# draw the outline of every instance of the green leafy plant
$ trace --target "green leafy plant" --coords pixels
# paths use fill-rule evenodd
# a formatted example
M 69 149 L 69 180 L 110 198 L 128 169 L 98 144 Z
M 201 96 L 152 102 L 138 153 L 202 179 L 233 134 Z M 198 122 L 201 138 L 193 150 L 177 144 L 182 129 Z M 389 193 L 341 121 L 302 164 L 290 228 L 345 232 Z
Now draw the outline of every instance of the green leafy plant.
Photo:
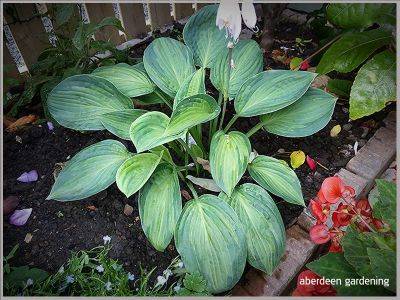
M 285 249 L 285 235 L 283 222 L 275 203 L 267 191 L 291 203 L 304 206 L 300 183 L 294 171 L 279 159 L 253 153 L 249 136 L 262 128 L 268 132 L 287 137 L 301 137 L 311 135 L 326 126 L 333 114 L 336 98 L 326 92 L 309 87 L 317 74 L 308 72 L 277 70 L 263 71 L 262 51 L 254 40 L 244 40 L 231 47 L 222 31 L 215 26 L 217 5 L 210 5 L 203 8 L 190 18 L 183 31 L 185 44 L 170 38 L 157 38 L 145 50 L 142 63 L 131 66 L 127 64 L 101 67 L 90 74 L 68 77 L 56 86 L 49 95 L 47 104 L 50 114 L 60 124 L 71 129 L 89 131 L 106 129 L 122 139 L 133 141 L 137 153 L 130 153 L 121 142 L 109 139 L 87 147 L 74 156 L 60 173 L 47 199 L 66 201 L 83 199 L 104 190 L 113 183 L 128 197 L 138 193 L 140 220 L 145 234 L 152 245 L 159 251 L 164 251 L 173 238 L 188 273 L 201 275 L 207 283 L 207 293 L 217 293 L 229 290 L 241 277 L 247 260 L 253 266 L 269 274 L 275 269 Z M 172 112 L 168 115 L 162 112 L 134 109 L 132 98 L 154 95 L 165 103 Z M 238 118 L 260 116 L 260 122 L 247 133 L 229 130 Z M 206 68 L 210 68 L 210 80 L 219 92 L 218 100 L 207 94 L 205 84 Z M 186 184 L 194 197 L 183 205 L 180 189 L 180 180 Z M 235 114 L 223 129 L 226 106 L 229 101 L 233 102 Z M 199 196 L 191 181 L 220 194 L 204 194 Z M 246 170 L 258 184 L 248 183 L 238 185 Z M 204 124 L 208 125 L 208 139 L 205 138 Z
M 337 27 L 340 31 L 328 48 L 322 57 L 317 67 L 317 72 L 323 74 L 335 71 L 342 73 L 349 73 L 358 69 L 357 74 L 349 92 L 348 91 L 349 82 L 336 82 L 329 84 L 333 92 L 338 91 L 338 83 L 343 87 L 339 89 L 338 96 L 349 97 L 350 107 L 350 119 L 356 119 L 370 115 L 383 109 L 389 102 L 396 101 L 396 67 L 395 40 L 393 34 L 396 22 L 395 13 L 395 4 L 361 3 L 342 4 L 332 3 L 327 6 L 326 17 L 329 22 Z
M 329 253 L 308 264 L 307 267 L 320 276 L 329 279 L 341 279 L 332 284 L 340 296 L 374 296 L 393 295 L 396 291 L 396 184 L 382 179 L 376 179 L 378 193 L 370 194 L 370 200 L 364 199 L 358 201 L 357 203 L 345 200 L 345 204 L 340 204 L 332 214 L 333 228 L 329 229 L 324 223 L 326 221 L 325 212 L 329 213 L 328 203 L 320 204 L 321 199 L 312 203 L 312 211 L 315 216 L 319 216 L 318 220 L 320 224 L 314 225 L 310 232 L 311 239 L 318 244 L 323 244 L 331 239 L 332 241 Z M 348 225 L 344 232 L 340 227 Z M 343 193 L 342 198 L 346 198 Z
M 72 75 L 87 73 L 91 71 L 100 65 L 111 64 L 122 62 L 131 62 L 125 50 L 118 50 L 111 41 L 94 40 L 94 34 L 105 27 L 110 26 L 117 28 L 118 30 L 125 31 L 119 19 L 112 17 L 105 18 L 98 23 L 84 23 L 78 11 L 77 4 L 69 4 L 56 4 L 52 5 L 48 16 L 51 17 L 54 27 L 54 32 L 50 33 L 58 38 L 54 40 L 55 45 L 44 49 L 40 54 L 37 61 L 30 69 L 31 77 L 25 82 L 25 90 L 19 98 L 13 98 L 10 104 L 10 109 L 8 113 L 13 116 L 17 114 L 20 108 L 28 104 L 37 96 L 41 98 L 46 116 L 49 117 L 45 104 L 46 102 L 48 93 L 60 82 L 64 79 Z M 111 58 L 103 58 L 97 55 L 106 51 L 110 51 L 114 56 Z

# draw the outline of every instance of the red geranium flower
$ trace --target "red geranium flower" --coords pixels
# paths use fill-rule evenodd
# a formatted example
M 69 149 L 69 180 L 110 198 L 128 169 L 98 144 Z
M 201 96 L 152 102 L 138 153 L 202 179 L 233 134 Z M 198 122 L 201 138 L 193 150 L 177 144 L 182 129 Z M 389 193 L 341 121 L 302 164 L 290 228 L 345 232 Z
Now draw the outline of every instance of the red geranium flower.
M 292 294 L 292 296 L 332 296 L 336 295 L 336 292 L 330 284 L 326 284 L 322 281 L 320 276 L 309 270 L 305 270 L 299 274 L 297 281 L 297 286 L 295 290 Z
M 340 203 L 337 208 L 332 214 L 332 220 L 335 227 L 338 227 L 345 226 L 349 225 L 353 215 L 352 211 L 348 205 L 341 203 Z
M 332 240 L 332 242 L 328 251 L 329 252 L 335 253 L 339 253 L 343 252 L 343 250 L 340 244 L 340 243 L 335 240 Z
M 321 192 L 326 201 L 332 204 L 336 203 L 337 202 L 342 198 L 351 199 L 349 198 L 354 197 L 355 193 L 355 192 L 353 188 L 349 186 L 345 186 L 343 182 L 339 177 L 335 176 L 333 177 L 329 177 L 324 180 L 321 186 Z
M 368 200 L 366 199 L 360 199 L 356 204 L 355 208 L 358 214 L 360 214 L 366 217 L 371 217 L 372 215 L 372 209 L 370 205 Z
M 311 227 L 310 232 L 310 237 L 313 242 L 317 244 L 323 244 L 329 241 L 331 238 L 328 228 L 325 224 L 318 224 Z
M 326 222 L 330 212 L 330 208 L 329 204 L 323 203 L 321 204 L 318 200 L 310 200 L 310 209 L 312 213 L 317 220 L 317 222 L 318 224 Z
M 319 190 L 317 194 L 317 197 L 320 203 L 327 203 L 327 202 L 322 192 L 322 190 Z
M 303 71 L 307 70 L 310 66 L 308 60 L 303 61 L 300 65 L 300 68 L 299 69 Z

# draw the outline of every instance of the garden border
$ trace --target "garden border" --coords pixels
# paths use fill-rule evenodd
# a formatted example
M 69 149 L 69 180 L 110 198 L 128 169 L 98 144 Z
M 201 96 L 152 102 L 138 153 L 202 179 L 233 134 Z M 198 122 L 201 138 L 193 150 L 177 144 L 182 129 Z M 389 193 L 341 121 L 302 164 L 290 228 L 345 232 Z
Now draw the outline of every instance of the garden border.
M 285 252 L 278 266 L 272 274 L 268 275 L 252 267 L 245 275 L 245 281 L 236 285 L 232 291 L 232 296 L 276 296 L 280 295 L 287 290 L 294 279 L 318 248 L 309 238 L 309 230 L 316 222 L 309 212 L 309 208 L 305 208 L 297 220 L 295 224 L 286 230 L 286 235 L 287 239 Z M 354 187 L 356 194 L 356 199 L 366 196 L 372 188 L 374 184 L 374 180 L 380 176 L 390 165 L 396 157 L 396 111 L 390 111 L 383 121 L 385 125 L 378 129 L 365 145 L 357 153 L 348 163 L 345 168 L 340 169 L 337 175 L 342 178 L 345 184 Z

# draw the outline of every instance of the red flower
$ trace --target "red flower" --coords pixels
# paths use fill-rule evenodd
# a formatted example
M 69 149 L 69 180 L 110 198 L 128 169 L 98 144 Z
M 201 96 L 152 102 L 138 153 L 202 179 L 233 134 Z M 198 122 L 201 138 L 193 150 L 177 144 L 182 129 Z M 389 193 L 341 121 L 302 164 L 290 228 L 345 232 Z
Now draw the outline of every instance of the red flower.
M 335 227 L 338 227 L 345 226 L 349 225 L 351 220 L 353 216 L 353 214 L 350 209 L 348 205 L 341 203 L 340 203 L 337 208 L 332 214 L 332 220 Z
M 295 290 L 292 294 L 292 296 L 332 296 L 336 295 L 336 292 L 331 285 L 323 282 L 322 278 L 313 272 L 309 270 L 305 270 L 299 274 L 297 281 L 297 286 Z
M 340 244 L 340 243 L 335 240 L 332 240 L 332 242 L 328 251 L 329 252 L 335 253 L 339 253 L 343 252 L 343 250 Z
M 300 65 L 300 68 L 299 69 L 303 71 L 308 70 L 308 69 L 310 66 L 308 60 L 303 61 Z
M 313 242 L 317 244 L 323 244 L 327 242 L 331 239 L 328 228 L 325 224 L 318 224 L 311 227 L 310 232 L 310 237 Z
M 358 213 L 366 217 L 371 217 L 372 215 L 372 209 L 370 205 L 368 200 L 366 199 L 361 199 L 356 203 L 356 207 L 355 208 L 357 212 Z
M 345 186 L 343 182 L 339 177 L 335 176 L 333 177 L 329 177 L 324 180 L 321 186 L 321 192 L 326 201 L 332 204 L 336 203 L 337 202 L 342 198 L 346 198 L 346 200 L 350 200 L 351 197 L 354 197 L 355 193 L 354 189 L 353 188 L 349 186 Z
M 317 192 L 317 197 L 320 203 L 327 203 L 327 202 L 322 192 L 322 190 L 319 190 L 318 194 Z
M 330 212 L 330 207 L 328 204 L 324 203 L 321 204 L 318 200 L 318 199 L 314 200 L 310 200 L 310 208 L 312 213 L 317 220 L 317 224 L 326 222 Z

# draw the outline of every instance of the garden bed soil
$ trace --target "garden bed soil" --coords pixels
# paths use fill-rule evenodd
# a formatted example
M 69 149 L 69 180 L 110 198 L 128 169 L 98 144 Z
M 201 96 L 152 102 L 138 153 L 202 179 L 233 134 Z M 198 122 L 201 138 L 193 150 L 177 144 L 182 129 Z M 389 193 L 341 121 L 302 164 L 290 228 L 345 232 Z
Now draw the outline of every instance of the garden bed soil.
M 110 255 L 123 263 L 127 271 L 139 276 L 140 266 L 148 270 L 157 266 L 153 279 L 163 271 L 178 254 L 172 242 L 164 252 L 157 252 L 147 240 L 141 228 L 136 195 L 127 199 L 114 184 L 104 191 L 85 200 L 69 202 L 61 202 L 45 200 L 54 182 L 53 172 L 59 163 L 63 163 L 82 149 L 92 144 L 108 138 L 119 139 L 106 131 L 83 133 L 59 127 L 51 131 L 44 125 L 34 125 L 16 133 L 4 132 L 4 145 L 3 196 L 19 196 L 20 202 L 17 209 L 32 208 L 33 212 L 25 226 L 17 227 L 9 224 L 8 219 L 4 217 L 4 253 L 7 254 L 15 244 L 20 243 L 20 248 L 11 265 L 33 265 L 54 273 L 65 262 L 71 251 L 90 249 L 103 243 L 103 236 L 110 235 L 112 248 Z M 295 170 L 301 182 L 304 198 L 308 204 L 309 199 L 314 197 L 324 178 L 334 174 L 349 161 L 354 154 L 353 145 L 357 140 L 361 148 L 380 125 L 384 117 L 390 108 L 371 117 L 352 122 L 348 126 L 348 103 L 338 102 L 331 121 L 324 129 L 312 136 L 304 138 L 284 138 L 260 131 L 251 137 L 252 146 L 258 153 L 272 156 L 289 161 L 289 153 L 296 150 L 302 150 L 327 168 L 318 166 L 314 174 L 306 164 Z M 286 227 L 292 226 L 303 208 L 300 206 L 287 203 L 278 197 L 274 197 Z M 297 25 L 287 24 L 277 30 L 278 40 L 283 36 L 288 40 L 300 36 L 310 39 L 310 33 L 302 33 Z M 257 123 L 258 118 L 240 118 L 232 128 L 246 132 Z M 39 172 L 39 180 L 34 183 L 21 183 L 16 180 L 22 173 L 35 169 Z M 266 68 L 288 68 L 272 60 L 270 54 L 266 53 L 265 62 Z M 343 128 L 338 137 L 330 138 L 330 129 L 337 124 L 341 124 Z M 140 57 L 147 43 L 133 49 L 131 53 L 132 57 Z M 228 103 L 226 122 L 233 115 L 233 103 Z M 127 217 L 123 211 L 126 204 L 133 206 L 133 213 Z M 302 54 L 296 56 L 305 57 L 317 46 L 313 45 Z M 129 150 L 134 151 L 134 147 L 131 142 L 121 140 Z M 23 242 L 27 232 L 34 236 L 29 243 Z M 215 91 L 209 82 L 206 89 L 214 96 Z M 251 181 L 246 173 L 242 181 Z M 278 50 L 282 44 L 278 43 L 274 48 Z M 203 132 L 208 132 L 206 126 Z

